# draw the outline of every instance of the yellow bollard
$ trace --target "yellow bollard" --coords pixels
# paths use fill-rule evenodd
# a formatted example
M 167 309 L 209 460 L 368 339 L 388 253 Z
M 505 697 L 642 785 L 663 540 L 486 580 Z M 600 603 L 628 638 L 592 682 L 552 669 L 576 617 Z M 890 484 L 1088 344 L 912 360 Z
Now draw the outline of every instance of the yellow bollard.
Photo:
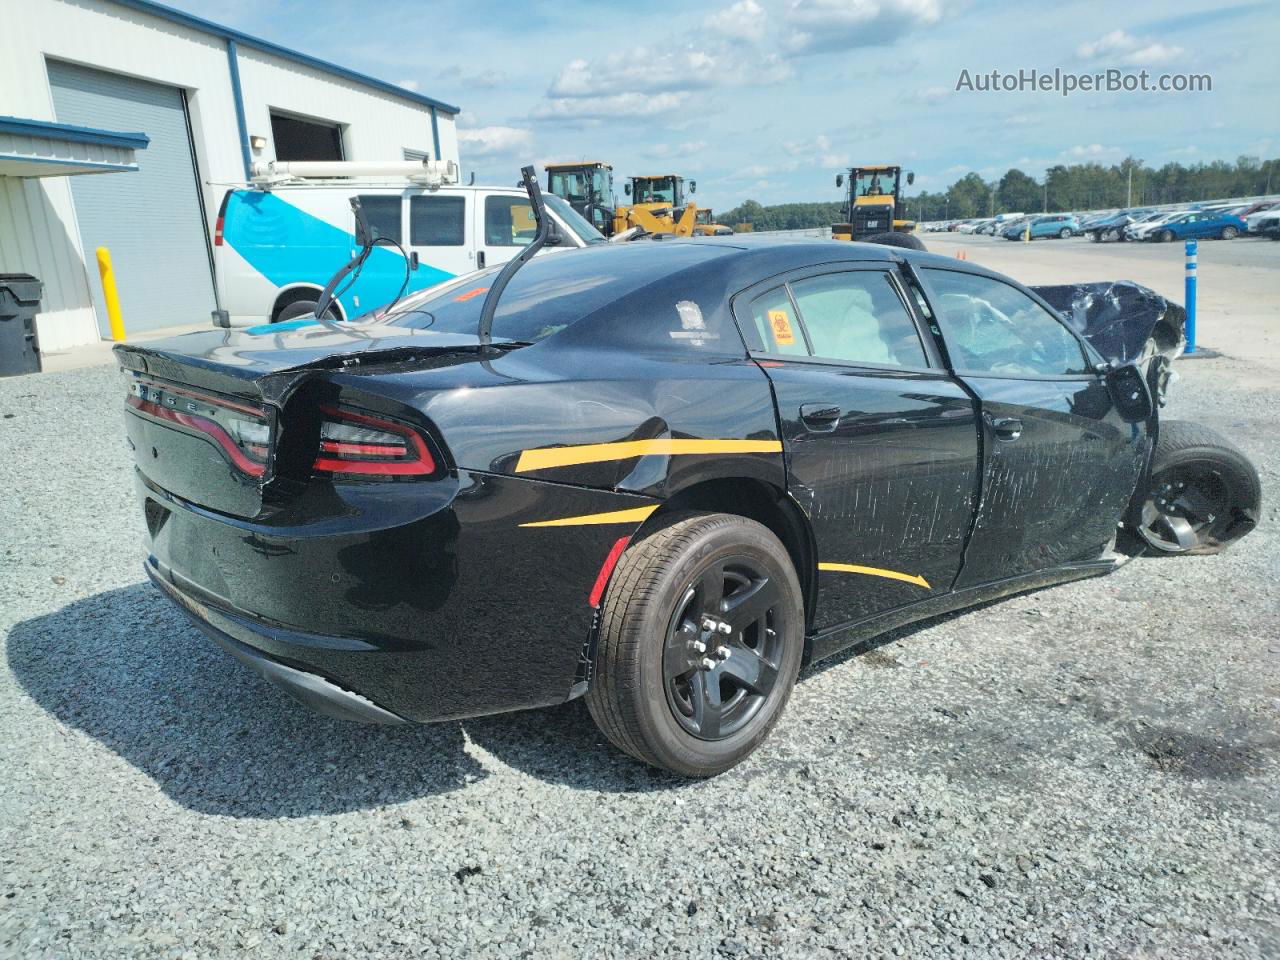
M 126 336 L 112 264 L 109 251 L 106 247 L 97 247 L 96 255 L 108 317 L 112 341 L 124 341 Z
M 1025 226 L 1023 241 L 1029 243 L 1031 239 L 1031 228 L 1029 223 Z

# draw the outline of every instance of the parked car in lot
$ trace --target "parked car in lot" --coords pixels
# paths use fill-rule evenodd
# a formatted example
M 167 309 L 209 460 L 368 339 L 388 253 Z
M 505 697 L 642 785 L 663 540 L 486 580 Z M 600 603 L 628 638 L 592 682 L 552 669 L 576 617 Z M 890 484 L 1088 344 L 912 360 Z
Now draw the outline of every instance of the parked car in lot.
M 1081 224 L 1081 231 L 1091 242 L 1107 242 L 1124 241 L 1126 237 L 1124 232 L 1126 227 L 1151 213 L 1150 209 L 1135 208 L 1117 211 L 1104 217 L 1098 217 Z
M 1031 239 L 1048 238 L 1057 238 L 1066 239 L 1078 234 L 1081 226 L 1072 214 L 1055 214 L 1031 217 L 1024 221 L 1007 226 L 1000 233 L 1006 240 L 1020 240 L 1029 234 Z
M 1056 308 L 1032 290 L 975 264 L 898 247 L 743 237 L 608 245 L 528 261 L 502 293 L 498 269 L 462 277 L 353 322 L 314 321 L 265 332 L 213 331 L 114 348 L 128 380 L 126 419 L 147 535 L 146 573 L 212 640 L 307 703 L 341 717 L 387 723 L 449 719 L 554 704 L 582 694 L 605 736 L 633 757 L 686 776 L 715 775 L 748 756 L 777 722 L 802 664 L 903 624 L 1013 593 L 1108 572 L 1121 560 L 1111 549 L 1121 522 L 1154 551 L 1217 550 L 1247 532 L 1258 516 L 1257 474 L 1239 452 L 1203 427 L 1159 421 L 1158 400 L 1182 340 L 1178 310 L 1146 290 L 1152 308 L 1130 306 L 1106 284 L 1054 291 Z
M 1184 209 L 1169 211 L 1155 211 L 1145 217 L 1139 218 L 1123 229 L 1126 240 L 1132 241 L 1145 239 L 1148 232 L 1157 228 L 1163 224 L 1188 212 Z
M 1280 212 L 1280 201 L 1272 205 L 1263 206 L 1243 218 L 1246 224 L 1246 231 L 1251 234 L 1261 233 L 1261 226 L 1266 220 Z
M 1178 239 L 1216 238 L 1226 240 L 1233 239 L 1246 229 L 1245 222 L 1232 214 L 1209 211 L 1189 211 L 1174 216 L 1162 222 L 1155 223 L 1140 235 L 1140 239 L 1152 241 L 1168 242 Z

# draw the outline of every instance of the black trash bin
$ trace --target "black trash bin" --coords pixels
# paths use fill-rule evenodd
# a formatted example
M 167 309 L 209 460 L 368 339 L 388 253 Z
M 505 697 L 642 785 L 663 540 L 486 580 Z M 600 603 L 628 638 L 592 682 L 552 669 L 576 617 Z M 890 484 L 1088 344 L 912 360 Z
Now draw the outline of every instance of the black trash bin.
M 35 314 L 39 311 L 43 283 L 33 276 L 25 274 L 0 274 L 0 376 L 11 376 L 41 371 L 42 366 L 35 326 Z

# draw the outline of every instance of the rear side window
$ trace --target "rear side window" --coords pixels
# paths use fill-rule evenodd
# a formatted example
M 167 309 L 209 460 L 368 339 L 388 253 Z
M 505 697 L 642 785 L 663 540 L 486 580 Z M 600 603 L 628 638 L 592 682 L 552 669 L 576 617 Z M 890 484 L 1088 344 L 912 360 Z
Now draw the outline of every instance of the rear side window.
M 945 336 L 954 366 L 962 372 L 1012 378 L 1070 376 L 1090 373 L 1085 353 L 1079 342 L 1059 319 L 1025 294 L 1008 284 L 986 277 L 944 270 L 926 269 L 936 311 L 936 318 Z
M 796 318 L 796 313 L 786 287 L 780 286 L 754 299 L 750 305 L 751 322 L 764 352 L 773 354 L 807 356 L 809 352 L 803 332 Z
M 416 246 L 462 246 L 465 239 L 465 197 L 425 195 L 411 197 L 409 214 L 410 224 L 410 244 Z
M 526 246 L 534 239 L 537 229 L 531 205 L 527 199 L 508 196 L 487 196 L 484 205 L 485 246 Z
M 375 238 L 385 238 L 393 240 L 398 243 L 402 242 L 402 196 L 381 194 L 382 195 L 359 195 L 362 210 Z
M 750 349 L 770 354 L 798 356 L 852 363 L 923 368 L 929 364 L 912 317 L 886 272 L 877 271 L 848 271 L 799 279 L 754 298 L 749 307 L 750 327 L 745 333 Z
M 887 274 L 878 270 L 829 274 L 791 282 L 792 294 L 809 337 L 814 356 L 854 363 L 916 367 L 928 365 L 914 322 Z

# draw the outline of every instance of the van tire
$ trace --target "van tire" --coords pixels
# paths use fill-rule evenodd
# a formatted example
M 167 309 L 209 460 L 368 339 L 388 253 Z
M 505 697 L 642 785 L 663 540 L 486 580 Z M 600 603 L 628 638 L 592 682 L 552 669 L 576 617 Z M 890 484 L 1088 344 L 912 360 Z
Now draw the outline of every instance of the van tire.
M 277 305 L 271 319 L 271 323 L 279 323 L 302 319 L 309 316 L 314 316 L 318 301 L 311 291 L 301 292 L 292 299 L 287 299 Z M 326 317 L 331 320 L 336 321 L 341 319 L 336 310 L 331 306 L 326 312 Z

